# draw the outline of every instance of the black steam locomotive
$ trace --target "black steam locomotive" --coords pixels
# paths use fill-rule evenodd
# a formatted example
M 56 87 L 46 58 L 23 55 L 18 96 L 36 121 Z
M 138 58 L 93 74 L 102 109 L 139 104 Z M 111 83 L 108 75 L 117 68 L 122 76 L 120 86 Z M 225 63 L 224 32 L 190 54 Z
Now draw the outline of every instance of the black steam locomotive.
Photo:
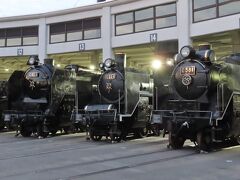
M 7 98 L 7 81 L 0 81 L 0 130 L 4 129 L 5 125 L 2 114 L 5 109 L 6 111 L 7 107 L 7 101 L 8 103 Z
M 136 71 L 136 70 L 126 68 L 126 59 L 124 54 L 116 54 L 115 60 L 111 59 L 107 59 L 104 63 L 99 65 L 103 72 L 99 79 L 95 94 L 97 98 L 94 98 L 84 109 L 79 111 L 84 121 L 86 121 L 88 131 L 92 140 L 100 140 L 103 136 L 110 137 L 112 141 L 119 141 L 127 136 L 128 133 L 133 133 L 138 136 L 142 136 L 146 132 L 147 116 L 148 107 L 152 100 L 152 82 L 149 74 Z
M 151 121 L 161 124 L 169 134 L 169 144 L 172 148 L 177 149 L 182 147 L 186 139 L 196 142 L 201 149 L 207 150 L 212 147 L 213 143 L 217 142 L 221 142 L 231 138 L 239 139 L 240 131 L 240 83 L 239 79 L 240 65 L 240 56 L 232 55 L 222 59 L 221 63 L 215 63 L 214 54 L 212 50 L 195 51 L 192 47 L 186 46 L 181 49 L 181 53 L 176 56 L 176 64 L 172 73 L 169 88 L 169 93 L 165 94 L 167 98 L 163 99 L 164 107 L 158 110 L 152 111 Z
M 60 69 L 54 68 L 52 59 L 45 59 L 45 64 L 40 64 L 37 57 L 30 57 L 28 64 L 31 67 L 24 71 L 15 71 L 8 80 L 8 110 L 4 112 L 4 121 L 10 124 L 18 130 L 22 136 L 27 137 L 34 133 L 42 137 L 46 137 L 49 133 L 54 134 L 59 130 L 62 129 L 67 132 L 73 125 L 71 119 L 72 111 L 75 105 L 75 97 L 78 92 L 76 88 L 77 84 L 77 80 L 78 66 L 68 66 L 64 69 Z M 79 98 L 83 97 L 80 94 Z

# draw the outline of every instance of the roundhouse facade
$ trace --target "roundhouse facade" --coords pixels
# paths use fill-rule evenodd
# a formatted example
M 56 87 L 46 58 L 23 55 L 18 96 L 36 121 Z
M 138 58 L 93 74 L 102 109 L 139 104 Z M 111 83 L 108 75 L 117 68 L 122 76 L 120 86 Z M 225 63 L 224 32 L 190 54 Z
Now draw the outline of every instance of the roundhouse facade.
M 218 57 L 228 53 L 240 52 L 240 0 L 143 0 L 114 0 L 93 5 L 58 11 L 40 14 L 2 18 L 0 18 L 0 59 L 6 61 L 10 58 L 14 57 L 16 59 L 30 55 L 38 55 L 41 60 L 47 57 L 63 58 L 64 59 L 62 55 L 67 54 L 69 59 L 82 54 L 87 53 L 86 58 L 93 64 L 100 60 L 112 57 L 115 52 L 124 52 L 139 60 L 149 57 L 152 52 L 143 48 L 150 46 L 155 48 L 158 43 L 166 47 L 161 49 L 168 49 L 168 42 L 173 42 L 171 47 L 176 51 L 185 45 L 190 44 L 196 45 L 208 43 L 216 50 Z

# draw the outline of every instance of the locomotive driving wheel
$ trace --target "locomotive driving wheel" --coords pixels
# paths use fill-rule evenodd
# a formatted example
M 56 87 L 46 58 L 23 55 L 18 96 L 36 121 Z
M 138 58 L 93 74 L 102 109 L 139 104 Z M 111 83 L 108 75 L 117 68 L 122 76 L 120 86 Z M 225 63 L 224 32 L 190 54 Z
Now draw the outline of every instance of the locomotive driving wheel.
M 101 135 L 95 135 L 90 133 L 90 138 L 94 141 L 99 141 L 103 138 L 102 137 Z
M 26 127 L 22 125 L 20 127 L 20 134 L 24 137 L 30 137 L 32 133 L 33 132 Z
M 136 138 L 142 138 L 147 136 L 148 134 L 148 128 L 146 127 L 142 128 L 139 128 L 135 130 L 134 135 Z
M 197 141 L 198 146 L 200 150 L 209 151 L 212 145 L 211 135 L 210 132 L 202 131 L 201 131 L 197 133 L 196 141 Z
M 170 130 L 168 138 L 169 140 L 169 145 L 174 149 L 179 149 L 183 147 L 185 140 L 183 137 L 174 136 Z
M 43 126 L 43 124 L 41 123 L 37 125 L 37 135 L 40 139 L 42 136 L 42 138 L 46 138 L 49 134 L 49 132 L 45 132 Z
M 112 143 L 113 142 L 120 142 L 122 139 L 122 132 L 118 129 L 115 127 L 111 127 L 113 128 L 110 128 L 109 135 Z
M 99 141 L 103 138 L 102 137 L 101 135 L 96 135 L 94 131 L 95 130 L 90 130 L 89 134 L 91 139 L 91 140 L 95 141 Z

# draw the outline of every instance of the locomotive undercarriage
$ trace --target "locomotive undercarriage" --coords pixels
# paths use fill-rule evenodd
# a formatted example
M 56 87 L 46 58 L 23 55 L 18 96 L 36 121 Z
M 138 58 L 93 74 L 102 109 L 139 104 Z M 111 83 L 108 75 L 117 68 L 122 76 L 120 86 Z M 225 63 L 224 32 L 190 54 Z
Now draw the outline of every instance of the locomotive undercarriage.
M 156 110 L 152 112 L 152 116 L 151 118 L 153 122 L 155 121 L 161 124 L 168 133 L 169 131 L 169 144 L 173 149 L 177 149 L 182 147 L 186 139 L 190 139 L 192 141 L 197 143 L 200 149 L 208 150 L 212 147 L 214 143 L 217 143 L 233 139 L 239 141 L 240 133 L 239 129 L 240 119 L 240 94 L 236 93 L 232 93 L 232 95 L 224 104 L 219 103 L 224 107 L 220 107 L 216 108 L 220 111 L 216 111 L 194 110 L 193 107 L 197 107 L 203 109 L 210 106 L 206 104 L 201 107 L 201 105 L 194 105 L 194 102 L 191 106 L 193 110 L 184 110 L 180 111 L 181 108 L 172 108 L 177 110 Z M 178 102 L 182 104 L 187 102 Z M 188 107 L 185 104 L 184 107 Z
M 92 110 L 90 106 L 87 107 L 87 111 L 85 110 L 80 110 L 80 113 L 82 113 L 82 121 L 86 121 L 82 124 L 86 124 L 87 130 L 87 134 L 89 134 L 90 138 L 95 141 L 101 140 L 104 135 L 106 138 L 110 138 L 110 139 L 113 143 L 114 141 L 119 142 L 126 139 L 126 137 L 129 133 L 133 133 L 135 137 L 142 137 L 146 135 L 147 134 L 146 125 L 146 121 L 137 121 L 136 115 L 133 112 L 133 115 L 119 114 L 117 113 L 117 109 L 107 109 L 112 105 L 100 105 L 104 108 L 102 109 L 93 109 Z

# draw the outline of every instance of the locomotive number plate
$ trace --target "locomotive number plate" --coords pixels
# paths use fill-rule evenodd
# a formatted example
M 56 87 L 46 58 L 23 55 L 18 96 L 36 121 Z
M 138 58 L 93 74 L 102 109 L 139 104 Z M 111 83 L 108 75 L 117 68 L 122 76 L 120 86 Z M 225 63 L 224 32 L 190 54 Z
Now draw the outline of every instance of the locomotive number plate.
M 31 78 L 39 77 L 39 73 L 37 72 L 29 72 L 27 76 Z
M 116 74 L 106 74 L 105 77 L 106 80 L 112 80 L 116 79 Z
M 181 70 L 181 75 L 187 75 L 185 74 L 190 75 L 196 75 L 196 67 L 194 66 L 185 66 L 187 67 L 182 67 Z

